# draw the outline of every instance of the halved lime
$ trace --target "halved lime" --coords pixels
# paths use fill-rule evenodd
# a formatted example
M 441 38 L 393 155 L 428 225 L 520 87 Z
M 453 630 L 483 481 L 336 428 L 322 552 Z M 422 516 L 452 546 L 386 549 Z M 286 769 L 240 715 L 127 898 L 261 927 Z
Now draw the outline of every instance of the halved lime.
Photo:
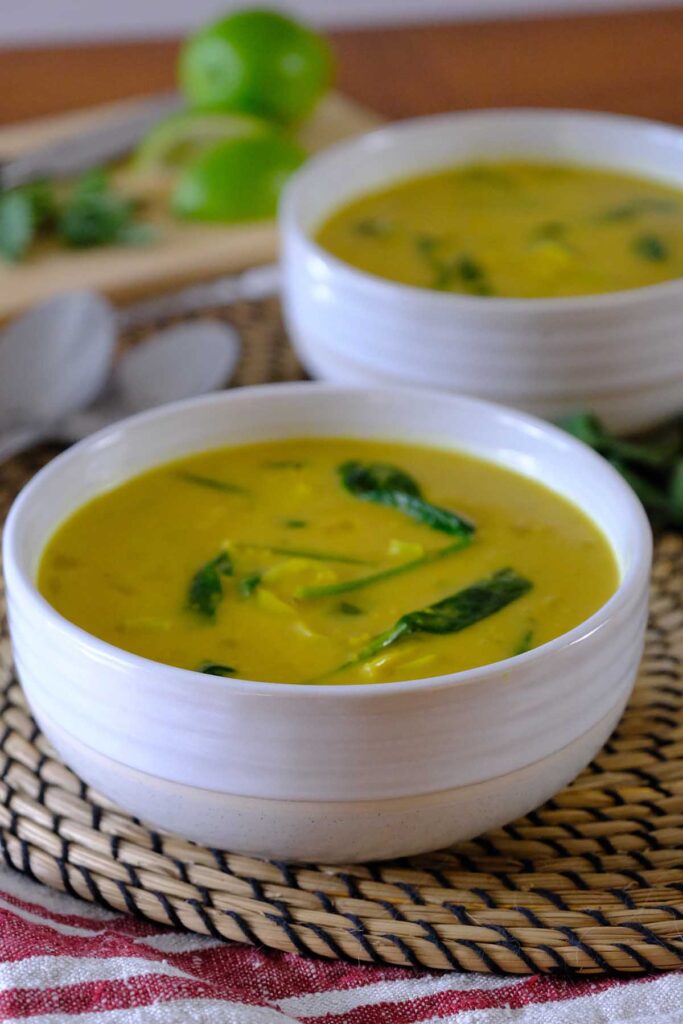
M 172 199 L 173 210 L 178 216 L 194 220 L 231 222 L 260 219 L 275 216 L 280 192 L 288 177 L 306 159 L 304 150 L 288 138 L 272 131 L 268 135 L 238 138 L 217 143 L 186 166 L 180 175 Z
M 131 166 L 133 170 L 154 173 L 172 172 L 185 166 L 217 142 L 239 138 L 263 135 L 271 130 L 269 124 L 259 118 L 248 115 L 214 112 L 181 111 L 162 120 L 149 132 L 134 154 Z

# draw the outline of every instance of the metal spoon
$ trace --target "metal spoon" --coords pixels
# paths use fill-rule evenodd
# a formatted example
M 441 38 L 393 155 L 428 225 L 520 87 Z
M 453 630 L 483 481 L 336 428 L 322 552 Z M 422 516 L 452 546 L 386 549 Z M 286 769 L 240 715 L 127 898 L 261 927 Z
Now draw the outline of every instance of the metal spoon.
M 101 390 L 110 371 L 116 336 L 116 320 L 112 307 L 95 293 L 74 292 L 57 296 L 35 307 L 17 320 L 0 335 L 0 459 L 7 458 L 51 433 L 56 422 L 90 403 Z
M 207 320 L 181 324 L 162 331 L 128 351 L 111 370 L 117 327 L 116 313 L 108 302 L 92 292 L 65 293 L 39 305 L 13 323 L 0 337 L 0 462 L 46 438 L 75 441 L 106 425 L 135 412 L 216 389 L 224 385 L 235 370 L 241 344 L 237 332 L 227 325 Z
M 58 424 L 54 435 L 63 440 L 74 441 L 129 415 L 160 405 L 219 389 L 233 375 L 240 353 L 240 341 L 237 332 L 230 325 L 210 320 L 201 320 L 177 325 L 158 332 L 147 340 L 128 350 L 116 364 L 106 389 L 90 407 L 69 417 Z

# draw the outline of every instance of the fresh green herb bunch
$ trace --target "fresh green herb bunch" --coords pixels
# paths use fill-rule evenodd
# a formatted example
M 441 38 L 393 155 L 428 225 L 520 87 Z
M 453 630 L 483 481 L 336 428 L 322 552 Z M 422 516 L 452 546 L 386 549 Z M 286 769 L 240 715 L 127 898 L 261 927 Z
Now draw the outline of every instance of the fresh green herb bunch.
M 113 244 L 139 244 L 148 242 L 152 236 L 151 226 L 137 222 L 138 206 L 137 201 L 115 192 L 103 170 L 89 172 L 77 181 L 64 196 L 59 196 L 54 187 L 47 183 L 39 183 L 10 190 L 0 193 L 0 254 L 11 263 L 21 260 L 39 236 L 57 238 L 62 245 L 68 248 L 85 248 Z
M 621 439 L 612 435 L 595 415 L 589 412 L 578 412 L 559 421 L 561 427 L 605 457 L 620 473 L 638 495 L 656 528 L 683 528 L 683 420 L 634 440 Z

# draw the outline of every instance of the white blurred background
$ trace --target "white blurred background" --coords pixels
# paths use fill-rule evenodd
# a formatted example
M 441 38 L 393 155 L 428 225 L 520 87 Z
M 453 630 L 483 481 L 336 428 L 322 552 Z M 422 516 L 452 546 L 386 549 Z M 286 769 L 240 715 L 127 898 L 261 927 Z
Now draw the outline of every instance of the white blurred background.
M 0 0 L 0 46 L 35 45 L 45 43 L 152 37 L 159 38 L 176 36 L 233 6 L 275 6 L 288 9 L 314 23 L 327 26 L 360 25 L 387 22 L 469 19 L 521 16 L 680 6 L 680 0 L 281 0 L 261 0 L 257 3 L 243 0 Z

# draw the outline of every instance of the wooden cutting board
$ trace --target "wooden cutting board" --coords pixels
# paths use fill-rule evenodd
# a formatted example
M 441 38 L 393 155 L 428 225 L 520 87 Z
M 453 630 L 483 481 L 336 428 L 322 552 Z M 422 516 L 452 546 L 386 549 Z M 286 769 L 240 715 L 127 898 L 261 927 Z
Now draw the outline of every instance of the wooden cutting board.
M 169 215 L 164 191 L 148 187 L 143 191 L 148 205 L 144 219 L 154 224 L 158 233 L 152 243 L 141 247 L 110 247 L 71 252 L 50 243 L 40 243 L 20 265 L 0 264 L 0 321 L 15 315 L 31 305 L 61 291 L 84 288 L 101 291 L 117 302 L 125 302 L 270 261 L 277 256 L 277 232 L 274 222 L 262 222 L 231 227 L 178 222 Z M 44 144 L 126 115 L 136 101 L 129 101 L 92 109 L 0 128 L 0 159 L 5 159 Z M 317 151 L 339 140 L 368 130 L 380 123 L 379 117 L 339 94 L 333 94 L 325 99 L 300 134 L 308 150 Z M 123 174 L 121 184 L 135 192 L 140 192 L 140 183 L 128 182 Z

